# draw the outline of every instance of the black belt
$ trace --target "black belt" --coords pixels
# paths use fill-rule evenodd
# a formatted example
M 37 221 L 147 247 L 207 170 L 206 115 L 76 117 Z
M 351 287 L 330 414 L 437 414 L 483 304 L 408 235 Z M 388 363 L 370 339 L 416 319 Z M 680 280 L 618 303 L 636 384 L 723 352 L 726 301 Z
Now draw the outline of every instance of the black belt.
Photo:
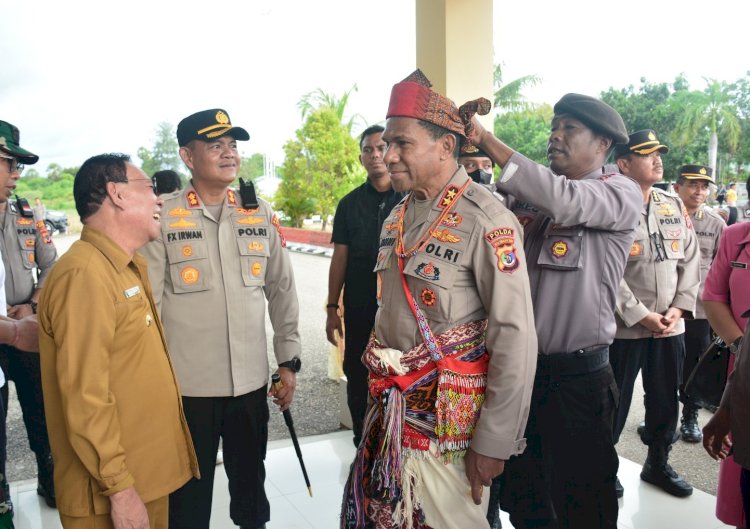
M 582 349 L 574 352 L 566 353 L 556 353 L 547 355 L 539 354 L 537 364 L 537 374 L 576 375 L 595 372 L 603 368 L 609 363 L 608 350 L 608 346 L 586 349 Z

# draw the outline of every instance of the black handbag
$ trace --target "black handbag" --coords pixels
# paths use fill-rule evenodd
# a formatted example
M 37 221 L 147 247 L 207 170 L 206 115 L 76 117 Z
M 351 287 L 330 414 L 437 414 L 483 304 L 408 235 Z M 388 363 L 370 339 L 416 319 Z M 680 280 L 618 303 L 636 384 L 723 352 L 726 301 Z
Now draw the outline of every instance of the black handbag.
M 722 339 L 717 336 L 698 360 L 697 364 L 690 374 L 684 386 L 684 392 L 695 404 L 707 409 L 715 409 L 719 406 L 727 380 L 727 375 L 730 352 Z

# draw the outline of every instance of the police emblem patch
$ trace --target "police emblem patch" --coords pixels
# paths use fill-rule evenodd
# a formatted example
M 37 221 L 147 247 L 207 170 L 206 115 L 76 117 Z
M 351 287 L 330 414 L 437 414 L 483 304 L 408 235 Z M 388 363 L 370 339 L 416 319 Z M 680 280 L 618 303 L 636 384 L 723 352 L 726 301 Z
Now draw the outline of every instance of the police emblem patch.
M 634 257 L 636 256 L 640 256 L 642 253 L 643 249 L 641 244 L 637 241 L 635 241 L 631 247 L 629 254 L 629 255 Z
M 426 288 L 421 291 L 420 297 L 422 301 L 425 306 L 434 306 L 437 300 L 437 296 L 435 292 L 430 289 Z
M 455 227 L 459 226 L 462 222 L 463 218 L 460 214 L 453 212 L 455 213 L 448 213 L 445 218 L 440 224 L 450 227 Z
M 181 270 L 180 274 L 181 278 L 185 284 L 193 284 L 198 281 L 200 276 L 200 272 L 195 268 L 190 266 Z
M 251 272 L 253 276 L 258 277 L 261 275 L 262 271 L 262 265 L 261 263 L 256 261 L 251 266 Z
M 558 258 L 564 257 L 568 252 L 569 248 L 566 242 L 561 240 L 557 240 L 552 244 L 551 249 L 552 255 Z
M 193 215 L 194 214 L 190 211 L 186 209 L 180 207 L 172 209 L 168 212 L 168 216 L 171 217 L 178 217 L 176 218 L 185 217 L 189 217 Z
M 680 248 L 679 240 L 673 240 L 671 243 L 671 249 L 673 252 L 677 252 L 681 249 Z
M 29 238 L 25 239 L 25 246 L 28 248 L 34 248 L 35 244 L 35 239 L 33 238 Z
M 656 210 L 658 214 L 669 217 L 673 216 L 675 212 L 675 210 L 671 205 L 667 203 L 662 203 Z
M 513 273 L 520 265 L 515 246 L 515 242 L 514 229 L 509 227 L 500 227 L 492 230 L 483 237 L 495 250 L 495 254 L 498 259 L 497 266 L 499 271 L 506 273 Z
M 17 217 L 16 223 L 19 225 L 31 225 L 34 223 L 32 219 L 30 219 L 19 217 L 18 219 Z
M 193 222 L 187 220 L 183 218 L 179 220 L 169 224 L 169 228 L 189 228 L 197 226 L 197 224 Z
M 424 279 L 435 281 L 439 280 L 440 274 L 440 269 L 431 262 L 419 264 L 415 270 L 415 273 L 420 277 Z
M 395 231 L 398 227 L 398 223 L 396 222 L 392 222 L 394 223 L 389 223 L 384 226 L 386 231 L 389 232 Z
M 432 237 L 442 242 L 453 243 L 457 243 L 461 241 L 461 237 L 457 236 L 452 233 L 447 229 L 441 230 L 436 230 L 432 232 Z
M 261 243 L 257 241 L 253 241 L 249 243 L 248 242 L 247 249 L 251 251 L 261 251 L 264 249 L 264 245 Z
M 184 245 L 182 248 L 182 256 L 185 257 L 189 257 L 193 255 L 193 249 L 191 245 Z
M 272 225 L 275 227 L 277 232 L 278 232 L 281 242 L 281 244 L 282 248 L 286 248 L 286 241 L 281 229 L 280 223 L 278 217 L 276 213 L 273 213 L 271 220 Z
M 259 208 L 249 209 L 241 208 L 237 208 L 235 211 L 238 213 L 245 215 L 251 215 L 257 213 L 259 210 Z

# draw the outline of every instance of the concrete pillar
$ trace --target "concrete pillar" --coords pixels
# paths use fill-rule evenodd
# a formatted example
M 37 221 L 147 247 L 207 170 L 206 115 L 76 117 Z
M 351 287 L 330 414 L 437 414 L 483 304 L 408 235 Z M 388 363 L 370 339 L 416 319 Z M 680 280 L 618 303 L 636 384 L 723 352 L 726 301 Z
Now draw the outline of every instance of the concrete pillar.
M 493 100 L 493 76 L 494 64 L 493 41 L 493 0 L 416 0 L 416 47 L 417 65 L 433 83 L 433 89 L 450 98 L 458 105 L 481 96 Z M 491 114 L 480 118 L 484 126 L 492 130 Z

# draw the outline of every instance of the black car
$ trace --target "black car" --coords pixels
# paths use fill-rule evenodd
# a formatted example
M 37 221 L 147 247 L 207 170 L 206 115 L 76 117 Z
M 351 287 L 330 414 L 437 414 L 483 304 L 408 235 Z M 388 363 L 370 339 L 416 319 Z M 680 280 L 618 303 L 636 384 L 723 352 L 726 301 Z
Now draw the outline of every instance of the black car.
M 68 229 L 68 220 L 67 215 L 64 211 L 51 210 L 47 210 L 45 217 L 45 224 L 50 235 L 57 233 L 66 234 Z

